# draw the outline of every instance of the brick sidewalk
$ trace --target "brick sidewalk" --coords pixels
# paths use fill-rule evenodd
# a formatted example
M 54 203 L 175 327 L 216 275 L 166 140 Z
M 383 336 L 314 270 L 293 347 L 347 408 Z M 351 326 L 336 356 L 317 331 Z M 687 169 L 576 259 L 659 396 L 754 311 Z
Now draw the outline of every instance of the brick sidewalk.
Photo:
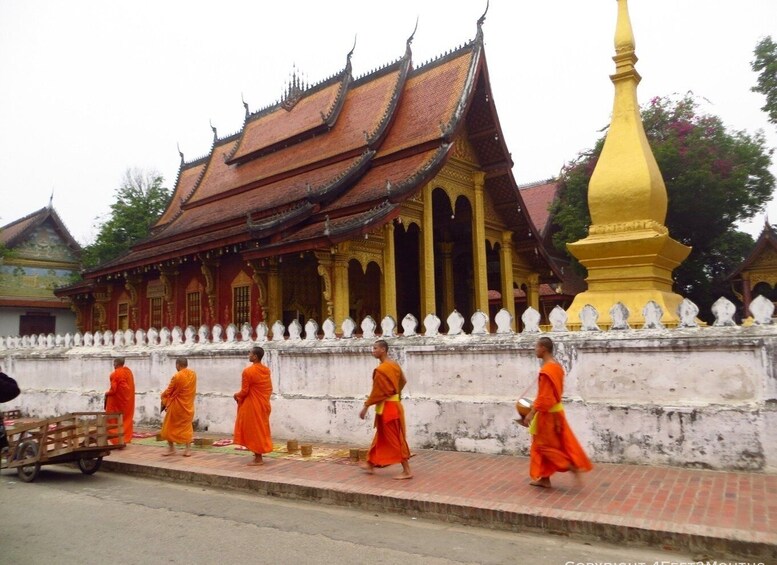
M 441 451 L 418 451 L 411 461 L 415 478 L 408 481 L 392 481 L 400 466 L 377 470 L 376 475 L 367 475 L 349 460 L 309 461 L 267 457 L 263 467 L 249 467 L 250 453 L 209 453 L 205 450 L 196 451 L 192 457 L 164 457 L 162 447 L 134 444 L 105 458 L 104 468 L 115 471 L 259 492 L 266 494 L 417 515 L 503 529 L 539 531 L 596 538 L 613 542 L 637 543 L 690 552 L 707 558 L 736 557 L 777 558 L 777 475 L 627 465 L 597 464 L 593 472 L 583 476 L 583 486 L 576 486 L 570 473 L 553 476 L 554 488 L 546 490 L 528 486 L 527 458 Z

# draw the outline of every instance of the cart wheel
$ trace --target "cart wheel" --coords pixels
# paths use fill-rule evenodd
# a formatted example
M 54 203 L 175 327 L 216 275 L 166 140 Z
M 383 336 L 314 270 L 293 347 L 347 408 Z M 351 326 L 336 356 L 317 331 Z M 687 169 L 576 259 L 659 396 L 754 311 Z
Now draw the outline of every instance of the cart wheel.
M 83 457 L 77 460 L 77 464 L 82 473 L 87 475 L 91 475 L 97 472 L 101 465 L 102 461 L 102 457 L 90 458 Z
M 34 440 L 28 440 L 23 442 L 17 447 L 15 459 L 37 459 L 38 453 L 38 443 Z M 17 467 L 17 473 L 19 478 L 24 482 L 33 482 L 37 477 L 40 471 L 41 464 L 37 462 L 28 465 Z

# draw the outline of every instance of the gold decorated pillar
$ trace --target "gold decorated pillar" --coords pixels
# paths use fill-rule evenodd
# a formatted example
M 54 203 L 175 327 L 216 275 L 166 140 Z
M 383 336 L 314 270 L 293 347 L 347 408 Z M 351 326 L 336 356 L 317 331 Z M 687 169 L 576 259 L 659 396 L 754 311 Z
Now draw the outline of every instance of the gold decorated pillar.
M 350 304 L 348 274 L 348 259 L 346 255 L 342 253 L 338 253 L 334 255 L 333 265 L 334 285 L 333 307 L 335 324 L 339 327 L 342 323 L 350 315 L 349 308 Z
M 526 285 L 527 289 L 526 293 L 527 297 L 527 306 L 531 307 L 540 312 L 539 289 L 540 285 L 539 280 L 539 274 L 533 273 L 528 276 Z
M 447 316 L 455 309 L 454 292 L 453 246 L 455 245 L 451 242 L 444 242 L 439 245 L 442 260 L 444 284 L 443 297 L 443 310 L 442 315 Z
M 394 228 L 393 222 L 389 222 L 384 226 L 383 231 L 384 244 L 383 251 L 383 262 L 381 292 L 381 309 L 384 316 L 390 316 L 398 321 L 397 302 L 396 269 L 395 262 L 396 258 L 395 253 Z
M 610 76 L 615 90 L 612 118 L 603 149 L 589 183 L 588 201 L 591 218 L 588 237 L 568 245 L 568 249 L 588 270 L 588 290 L 576 296 L 568 312 L 570 322 L 576 323 L 583 307 L 588 303 L 598 309 L 600 324 L 610 324 L 609 310 L 617 301 L 625 304 L 631 313 L 630 321 L 641 323 L 644 305 L 651 300 L 660 305 L 664 313 L 664 323 L 671 325 L 678 323 L 677 309 L 683 298 L 672 291 L 672 272 L 688 255 L 691 249 L 671 238 L 664 223 L 667 210 L 667 193 L 661 174 L 645 135 L 637 99 L 637 86 L 641 78 L 636 69 L 635 43 L 628 12 L 627 0 L 618 0 L 618 14 L 615 37 L 615 53 L 616 73 Z
M 512 238 L 513 232 L 509 231 L 502 231 L 501 237 L 500 254 L 501 292 L 502 298 L 502 307 L 508 311 L 512 317 L 512 328 L 516 331 L 516 319 L 514 291 L 514 284 L 512 254 L 513 252 Z
M 272 326 L 276 321 L 283 319 L 283 306 L 282 283 L 280 268 L 280 264 L 277 258 L 270 258 L 267 274 L 267 318 L 265 322 L 268 326 Z
M 752 288 L 749 273 L 743 273 L 743 297 L 744 313 L 745 317 L 749 316 L 749 312 L 750 304 L 752 300 Z
M 432 185 L 428 183 L 423 189 L 423 204 L 422 221 L 423 225 L 421 230 L 420 269 L 421 321 L 430 313 L 436 313 L 434 247 Z
M 475 308 L 487 314 L 489 312 L 488 297 L 487 266 L 485 229 L 485 195 L 484 191 L 485 173 L 475 171 L 473 175 L 474 187 L 474 198 L 472 220 L 472 232 L 474 291 Z

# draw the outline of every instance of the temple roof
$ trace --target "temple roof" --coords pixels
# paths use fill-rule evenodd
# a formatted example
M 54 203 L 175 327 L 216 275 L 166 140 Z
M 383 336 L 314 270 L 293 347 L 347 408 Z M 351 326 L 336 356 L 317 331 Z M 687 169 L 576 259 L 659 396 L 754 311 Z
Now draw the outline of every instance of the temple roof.
M 550 209 L 558 194 L 558 183 L 556 179 L 549 179 L 518 186 L 522 198 L 525 204 L 531 220 L 543 239 L 548 234 L 552 224 Z
M 254 113 L 247 112 L 241 131 L 221 140 L 216 135 L 209 155 L 190 163 L 182 162 L 170 204 L 146 240 L 136 244 L 129 253 L 86 274 L 92 278 L 230 245 L 248 259 L 307 249 L 324 249 L 336 242 L 376 228 L 398 215 L 400 203 L 413 196 L 441 169 L 452 154 L 457 136 L 466 135 L 486 176 L 485 187 L 498 214 L 522 242 L 534 248 L 538 269 L 551 278 L 555 269 L 542 246 L 542 232 L 531 221 L 511 173 L 512 162 L 503 139 L 491 93 L 483 46 L 481 26 L 475 39 L 419 67 L 413 69 L 409 38 L 404 54 L 395 61 L 359 78 L 351 77 L 350 53 L 344 70 L 308 89 L 294 81 L 283 101 Z
M 766 251 L 770 250 L 777 251 L 777 230 L 766 220 L 761 233 L 756 241 L 754 246 L 750 253 L 734 272 L 728 276 L 728 280 L 739 278 L 743 272 L 747 271 L 755 267 Z M 770 264 L 771 269 L 777 268 L 774 264 Z
M 17 244 L 21 242 L 36 228 L 41 225 L 46 221 L 50 219 L 54 226 L 57 232 L 75 253 L 80 254 L 82 249 L 73 237 L 56 212 L 50 205 L 12 222 L 0 228 L 0 242 L 8 248 L 12 248 Z

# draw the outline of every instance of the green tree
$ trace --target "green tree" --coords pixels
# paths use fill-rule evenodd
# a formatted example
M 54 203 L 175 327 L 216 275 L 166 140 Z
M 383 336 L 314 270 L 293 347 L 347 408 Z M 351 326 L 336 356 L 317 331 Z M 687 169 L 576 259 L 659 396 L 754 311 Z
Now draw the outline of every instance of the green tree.
M 697 303 L 704 314 L 708 313 L 710 304 L 722 295 L 733 296 L 725 277 L 740 264 L 752 247 L 753 241 L 749 235 L 736 229 L 737 222 L 751 218 L 765 207 L 775 187 L 775 179 L 769 171 L 773 150 L 768 147 L 761 131 L 751 136 L 747 132 L 728 130 L 718 117 L 699 113 L 697 100 L 690 94 L 680 98 L 667 97 L 653 98 L 641 111 L 646 134 L 666 184 L 669 205 L 666 223 L 672 237 L 693 248 L 689 258 L 673 273 L 677 292 Z M 601 137 L 592 150 L 581 154 L 561 172 L 559 199 L 551 206 L 557 228 L 553 239 L 555 247 L 567 253 L 566 244 L 585 237 L 590 220 L 587 200 L 588 184 L 604 143 Z M 573 260 L 577 269 L 584 273 L 583 267 Z
M 751 63 L 751 67 L 753 71 L 759 73 L 756 86 L 752 87 L 751 90 L 762 94 L 766 97 L 766 104 L 761 108 L 769 117 L 769 121 L 777 126 L 777 44 L 772 39 L 770 35 L 760 40 L 754 50 L 755 59 Z
M 111 211 L 103 221 L 98 224 L 98 234 L 94 242 L 86 247 L 83 254 L 83 264 L 87 269 L 116 258 L 128 251 L 133 244 L 148 236 L 150 229 L 165 209 L 170 198 L 170 190 L 163 187 L 164 179 L 160 174 L 154 171 L 146 171 L 135 169 L 127 169 L 121 184 L 115 191 L 115 201 L 111 206 Z

